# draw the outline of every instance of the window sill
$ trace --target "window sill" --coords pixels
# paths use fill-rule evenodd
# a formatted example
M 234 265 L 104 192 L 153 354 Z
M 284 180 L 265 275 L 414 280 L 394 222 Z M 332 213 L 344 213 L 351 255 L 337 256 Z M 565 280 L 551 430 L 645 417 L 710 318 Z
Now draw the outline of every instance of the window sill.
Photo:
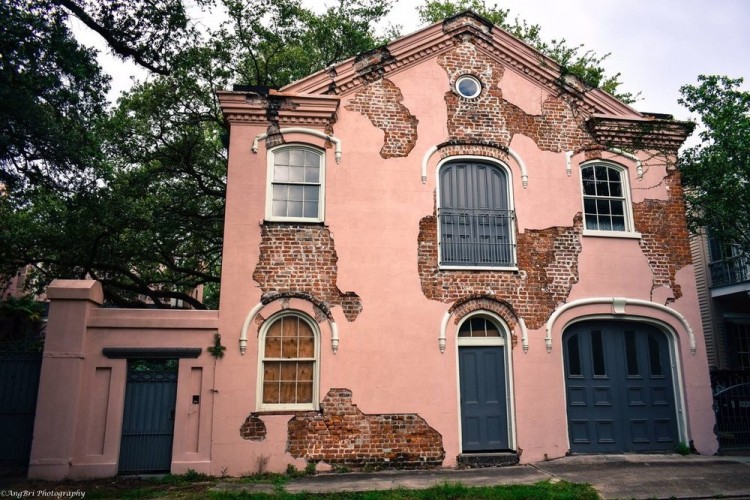
M 439 265 L 438 268 L 439 270 L 454 271 L 488 271 L 511 272 L 518 272 L 519 270 L 517 266 L 507 266 L 503 267 L 499 266 L 468 266 L 446 265 Z
M 641 239 L 642 237 L 641 233 L 636 232 L 614 231 L 588 230 L 583 229 L 583 236 L 598 237 L 610 238 L 633 239 Z
M 325 225 L 323 220 L 296 218 L 281 219 L 273 218 L 267 218 L 262 221 L 262 225 L 263 224 L 293 225 L 291 224 L 298 225 L 323 226 Z
M 294 415 L 300 413 L 314 412 L 318 412 L 320 410 L 311 406 L 306 408 L 262 408 L 252 413 L 255 415 Z

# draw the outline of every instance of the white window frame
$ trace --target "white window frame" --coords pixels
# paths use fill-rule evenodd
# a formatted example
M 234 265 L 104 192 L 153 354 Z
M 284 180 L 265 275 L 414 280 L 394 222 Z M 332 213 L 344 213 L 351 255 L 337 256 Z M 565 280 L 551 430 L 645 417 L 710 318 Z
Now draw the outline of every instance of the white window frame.
M 267 182 L 265 212 L 265 220 L 269 221 L 288 222 L 323 222 L 325 217 L 325 190 L 326 156 L 324 150 L 314 146 L 303 143 L 287 143 L 269 149 L 267 155 Z M 320 157 L 319 172 L 319 189 L 318 212 L 317 217 L 297 217 L 275 216 L 273 214 L 274 157 L 277 152 L 286 149 L 300 149 L 315 153 Z M 295 184 L 291 182 L 281 182 L 278 184 Z M 303 185 L 312 185 L 309 183 L 300 183 Z
M 296 310 L 285 310 L 273 315 L 264 322 L 258 336 L 258 363 L 256 397 L 256 408 L 260 411 L 298 411 L 319 410 L 320 353 L 321 335 L 317 323 L 304 312 Z M 286 404 L 264 403 L 263 398 L 264 370 L 266 335 L 272 324 L 285 317 L 293 317 L 306 322 L 313 332 L 314 338 L 314 355 L 312 401 L 308 403 Z M 311 358 L 287 358 L 294 359 L 308 360 Z
M 511 226 L 510 242 L 513 250 L 513 261 L 517 264 L 514 266 L 473 266 L 445 265 L 441 264 L 442 260 L 441 240 L 441 226 L 439 218 L 439 213 L 441 206 L 440 169 L 447 163 L 466 161 L 470 161 L 491 164 L 505 171 L 507 178 L 506 191 L 507 189 L 508 210 L 515 212 L 515 206 L 513 194 L 513 178 L 511 169 L 504 163 L 494 158 L 472 155 L 459 155 L 448 157 L 439 162 L 435 169 L 436 187 L 436 209 L 437 215 L 436 219 L 437 229 L 438 261 L 438 269 L 443 270 L 465 270 L 488 271 L 518 271 L 517 238 L 517 224 L 514 216 Z
M 637 239 L 641 238 L 641 234 L 635 231 L 634 226 L 631 195 L 629 171 L 626 167 L 610 161 L 592 160 L 580 164 L 579 171 L 579 181 L 581 209 L 583 216 L 583 236 L 607 237 L 622 238 L 633 238 Z M 585 197 L 582 172 L 583 168 L 601 166 L 619 171 L 620 175 L 624 204 L 623 210 L 625 230 L 613 230 L 587 229 L 586 224 Z

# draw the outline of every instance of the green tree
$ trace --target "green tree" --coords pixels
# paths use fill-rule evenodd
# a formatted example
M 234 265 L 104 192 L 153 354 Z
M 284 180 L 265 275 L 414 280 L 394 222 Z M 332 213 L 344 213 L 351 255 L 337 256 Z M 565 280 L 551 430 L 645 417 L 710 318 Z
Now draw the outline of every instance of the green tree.
M 374 35 L 374 25 L 389 11 L 387 0 L 343 0 L 320 15 L 302 7 L 298 0 L 282 0 L 274 2 L 226 0 L 215 8 L 224 8 L 227 20 L 220 28 L 198 32 L 184 18 L 184 7 L 178 0 L 100 2 L 51 0 L 47 2 L 14 0 L 19 12 L 28 13 L 29 6 L 54 13 L 63 23 L 72 14 L 101 32 L 115 53 L 132 59 L 151 71 L 149 78 L 128 91 L 111 111 L 101 106 L 89 115 L 81 130 L 90 133 L 91 149 L 80 160 L 91 173 L 89 181 L 77 185 L 41 184 L 21 174 L 25 189 L 8 187 L 0 200 L 0 216 L 5 222 L 0 228 L 0 268 L 7 276 L 26 263 L 33 265 L 32 290 L 41 292 L 52 279 L 92 277 L 101 281 L 108 302 L 119 306 L 142 305 L 144 300 L 165 308 L 176 298 L 196 307 L 216 306 L 221 257 L 226 166 L 226 153 L 222 138 L 228 134 L 214 93 L 237 85 L 280 86 L 383 42 Z M 207 286 L 207 303 L 201 304 L 189 294 L 198 284 Z M 52 159 L 58 173 L 49 178 L 65 178 L 72 169 Z M 151 3 L 165 15 L 146 15 Z M 17 46 L 24 47 L 25 39 L 17 39 Z M 71 37 L 71 44 L 82 50 Z M 101 76 L 97 67 L 92 73 Z
M 418 10 L 421 22 L 433 23 L 468 10 L 480 15 L 536 49 L 561 65 L 562 70 L 561 79 L 570 74 L 576 76 L 588 87 L 601 89 L 626 103 L 634 103 L 637 97 L 631 93 L 620 92 L 620 73 L 613 75 L 607 75 L 602 63 L 610 54 L 600 56 L 591 50 L 585 50 L 583 45 L 571 46 L 565 39 L 546 41 L 541 37 L 541 26 L 529 23 L 516 17 L 511 19 L 509 9 L 502 9 L 496 4 L 487 5 L 485 0 L 427 0 Z
M 708 227 L 712 236 L 723 242 L 740 245 L 745 253 L 750 252 L 750 92 L 741 90 L 742 78 L 732 79 L 725 76 L 710 76 L 700 75 L 697 85 L 685 85 L 680 90 L 681 94 L 680 103 L 700 117 L 699 137 L 702 143 L 682 151 L 678 162 L 686 192 L 686 199 L 688 206 L 688 221 L 693 232 Z

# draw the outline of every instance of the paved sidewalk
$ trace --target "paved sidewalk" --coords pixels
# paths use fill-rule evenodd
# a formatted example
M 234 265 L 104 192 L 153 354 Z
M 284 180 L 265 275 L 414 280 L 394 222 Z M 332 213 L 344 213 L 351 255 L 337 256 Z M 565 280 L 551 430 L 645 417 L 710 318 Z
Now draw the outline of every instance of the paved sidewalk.
M 385 490 L 395 488 L 421 489 L 447 482 L 459 482 L 469 486 L 512 484 L 529 484 L 546 480 L 563 480 L 580 483 L 588 483 L 598 490 L 604 499 L 665 499 L 750 498 L 750 457 L 715 457 L 668 455 L 603 455 L 599 456 L 575 456 L 533 464 L 509 467 L 465 470 L 397 471 L 366 473 L 327 474 L 296 479 L 288 482 L 284 489 L 289 492 L 319 492 Z

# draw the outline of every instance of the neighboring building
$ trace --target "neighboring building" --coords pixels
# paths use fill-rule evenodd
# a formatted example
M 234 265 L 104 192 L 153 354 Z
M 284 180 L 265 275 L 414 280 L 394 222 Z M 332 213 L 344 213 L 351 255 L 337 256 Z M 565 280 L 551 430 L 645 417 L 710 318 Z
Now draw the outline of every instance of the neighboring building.
M 747 372 L 746 378 L 750 381 L 750 263 L 747 256 L 741 252 L 737 245 L 723 245 L 715 239 L 703 235 L 693 239 L 693 252 L 698 280 L 702 314 L 709 364 L 712 370 L 733 370 Z
M 682 442 L 709 456 L 717 450 L 709 376 L 676 154 L 692 127 L 663 116 L 640 113 L 599 90 L 585 88 L 554 62 L 471 13 L 459 15 L 265 95 L 248 88 L 218 94 L 224 114 L 231 127 L 221 299 L 219 314 L 203 311 L 115 311 L 96 308 L 102 294 L 94 283 L 60 282 L 51 288 L 52 316 L 82 318 L 79 326 L 48 333 L 49 371 L 43 367 L 39 407 L 56 412 L 54 420 L 38 412 L 31 477 L 108 475 L 121 470 L 128 453 L 147 454 L 125 440 L 131 402 L 125 395 L 136 358 L 175 358 L 174 428 L 165 452 L 167 470 L 236 475 L 321 462 L 340 467 L 421 467 L 553 459 L 570 453 L 669 452 Z M 77 407 L 64 409 L 44 380 L 76 388 Z M 215 361 L 204 350 L 217 330 L 227 351 Z M 54 433 L 68 425 L 77 430 L 65 443 Z M 83 360 L 62 354 L 88 352 Z

